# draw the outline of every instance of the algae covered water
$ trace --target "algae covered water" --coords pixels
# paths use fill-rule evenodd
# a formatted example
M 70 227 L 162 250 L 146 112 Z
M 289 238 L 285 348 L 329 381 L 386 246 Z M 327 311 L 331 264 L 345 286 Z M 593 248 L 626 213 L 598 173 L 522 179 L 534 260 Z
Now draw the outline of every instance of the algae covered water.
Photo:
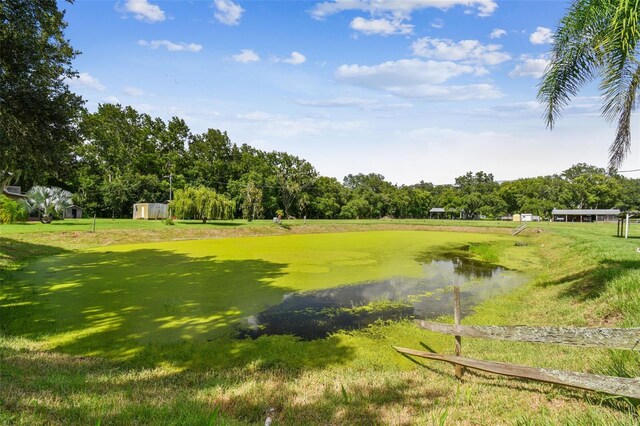
M 323 338 L 336 331 L 359 329 L 378 321 L 391 321 L 403 319 L 430 319 L 453 314 L 453 285 L 461 286 L 461 300 L 463 317 L 471 313 L 473 306 L 487 299 L 505 293 L 528 280 L 525 275 L 502 267 L 473 259 L 462 251 L 455 251 L 422 260 L 423 276 L 418 278 L 410 277 L 395 277 L 379 281 L 362 283 L 309 292 L 295 292 L 286 294 L 280 303 L 246 319 L 240 326 L 239 336 L 256 338 L 262 335 L 291 334 L 306 340 Z

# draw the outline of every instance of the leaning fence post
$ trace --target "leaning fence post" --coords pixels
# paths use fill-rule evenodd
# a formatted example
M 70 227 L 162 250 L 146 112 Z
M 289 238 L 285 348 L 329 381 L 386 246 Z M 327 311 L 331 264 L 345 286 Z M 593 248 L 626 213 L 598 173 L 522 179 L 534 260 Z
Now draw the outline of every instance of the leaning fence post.
M 461 325 L 461 315 L 460 292 L 460 286 L 454 286 L 454 321 L 456 326 Z M 455 356 L 461 356 L 462 352 L 461 339 L 461 335 L 455 335 Z M 463 375 L 463 367 L 457 363 L 455 366 L 455 375 L 457 379 L 461 380 Z

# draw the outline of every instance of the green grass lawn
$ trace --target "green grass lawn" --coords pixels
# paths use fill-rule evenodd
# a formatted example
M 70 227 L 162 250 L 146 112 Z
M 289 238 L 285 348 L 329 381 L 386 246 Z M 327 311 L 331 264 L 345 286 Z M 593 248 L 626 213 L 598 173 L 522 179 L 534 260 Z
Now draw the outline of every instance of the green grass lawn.
M 476 256 L 527 272 L 531 283 L 481 304 L 463 323 L 640 327 L 640 240 L 615 238 L 615 224 L 535 224 L 520 237 L 510 237 L 512 223 L 437 221 L 296 222 L 288 230 L 267 222 L 165 226 L 158 222 L 116 221 L 110 230 L 105 223 L 96 233 L 47 228 L 24 233 L 23 228 L 0 227 L 0 375 L 0 424 L 229 424 L 263 424 L 267 407 L 277 408 L 276 424 L 527 424 L 638 424 L 638 406 L 631 401 L 549 385 L 470 372 L 458 383 L 451 366 L 427 361 L 413 362 L 391 350 L 391 344 L 419 349 L 424 346 L 441 353 L 453 354 L 453 338 L 420 330 L 409 321 L 376 324 L 360 331 L 340 332 L 319 341 L 300 341 L 290 336 L 267 336 L 254 340 L 235 340 L 224 334 L 228 322 L 271 303 L 287 291 L 350 283 L 394 275 L 416 273 L 415 254 L 424 248 L 475 241 L 472 251 Z M 640 357 L 627 352 L 465 339 L 462 351 L 470 357 L 544 367 L 627 376 L 640 376 Z M 208 334 L 217 327 L 221 334 Z M 517 248 L 515 241 L 528 244 Z

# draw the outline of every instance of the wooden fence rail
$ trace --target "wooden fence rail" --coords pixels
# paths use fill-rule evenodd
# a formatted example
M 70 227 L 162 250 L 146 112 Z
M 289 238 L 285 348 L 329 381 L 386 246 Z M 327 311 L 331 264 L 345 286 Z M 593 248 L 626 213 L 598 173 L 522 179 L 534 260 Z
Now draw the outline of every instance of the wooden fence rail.
M 523 231 L 527 228 L 527 226 L 526 224 L 522 224 L 513 231 L 512 230 L 512 234 L 513 236 L 517 235 Z
M 613 349 L 640 350 L 640 328 L 586 328 L 552 327 L 506 326 L 468 326 L 444 324 L 420 320 L 416 320 L 416 324 L 421 328 L 438 333 L 465 337 L 543 343 L 550 343 L 586 347 L 597 347 Z
M 541 343 L 551 343 L 585 347 L 596 347 L 612 349 L 640 350 L 640 328 L 580 328 L 558 327 L 500 326 L 461 326 L 460 321 L 460 289 L 456 286 L 454 290 L 454 313 L 455 325 L 416 320 L 417 325 L 423 329 L 455 336 L 455 356 L 444 355 L 393 346 L 395 350 L 403 354 L 452 363 L 455 367 L 455 374 L 458 379 L 462 378 L 464 367 L 512 377 L 523 378 L 628 397 L 640 399 L 640 378 L 625 378 L 532 367 L 462 357 L 462 337 L 466 337 Z
M 635 398 L 640 398 L 640 378 L 624 378 L 591 374 L 522 366 L 512 364 L 471 359 L 462 357 L 443 355 L 399 347 L 393 347 L 397 351 L 404 354 L 442 361 L 495 374 L 528 379 L 582 389 Z

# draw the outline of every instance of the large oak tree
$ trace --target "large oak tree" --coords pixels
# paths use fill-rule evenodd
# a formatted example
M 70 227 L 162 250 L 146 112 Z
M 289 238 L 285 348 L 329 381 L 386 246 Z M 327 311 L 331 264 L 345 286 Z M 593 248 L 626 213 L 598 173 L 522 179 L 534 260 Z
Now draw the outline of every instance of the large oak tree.
M 70 91 L 66 81 L 76 75 L 70 63 L 78 53 L 73 49 L 64 35 L 65 24 L 63 11 L 59 11 L 56 0 L 3 0 L 0 4 L 0 171 L 4 174 L 22 172 L 22 183 L 27 184 L 48 180 L 60 180 L 66 177 L 74 160 L 74 149 L 78 142 L 76 123 L 82 108 L 83 100 Z

